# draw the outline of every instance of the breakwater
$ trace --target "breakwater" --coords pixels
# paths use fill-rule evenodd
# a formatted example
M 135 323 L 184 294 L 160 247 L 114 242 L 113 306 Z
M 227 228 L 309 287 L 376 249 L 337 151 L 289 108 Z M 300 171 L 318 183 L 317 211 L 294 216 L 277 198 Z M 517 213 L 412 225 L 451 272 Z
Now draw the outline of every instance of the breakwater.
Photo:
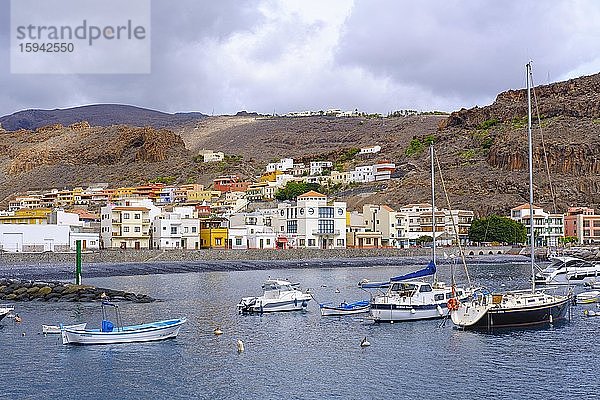
M 123 291 L 104 288 L 100 288 L 88 285 L 78 285 L 61 282 L 46 282 L 17 279 L 0 279 L 0 301 L 44 301 L 57 302 L 61 301 L 76 302 L 93 302 L 105 300 L 116 301 L 127 301 L 141 303 L 147 303 L 155 300 L 147 295 L 141 295 Z

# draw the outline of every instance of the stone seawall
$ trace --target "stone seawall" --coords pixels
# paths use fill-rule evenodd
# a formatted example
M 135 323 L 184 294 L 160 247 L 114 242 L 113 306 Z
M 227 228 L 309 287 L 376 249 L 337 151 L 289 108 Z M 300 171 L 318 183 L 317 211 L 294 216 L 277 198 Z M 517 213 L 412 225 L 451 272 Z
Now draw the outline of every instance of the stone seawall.
M 372 249 L 331 249 L 327 250 L 309 249 L 298 249 L 276 250 L 267 249 L 255 250 L 224 250 L 220 249 L 198 250 L 125 250 L 116 249 L 84 252 L 82 256 L 82 262 L 86 264 L 103 263 L 140 263 L 163 262 L 250 261 L 274 261 L 324 260 L 368 258 L 428 257 L 431 253 L 431 248 L 412 248 L 406 249 L 374 248 Z M 0 265 L 26 265 L 75 264 L 75 253 L 6 253 L 0 253 Z M 465 249 L 465 256 L 480 256 L 510 254 L 518 254 L 511 251 L 511 247 L 503 246 L 499 247 L 470 247 Z M 438 248 L 438 257 L 442 257 L 444 253 L 458 255 L 458 249 L 451 247 Z

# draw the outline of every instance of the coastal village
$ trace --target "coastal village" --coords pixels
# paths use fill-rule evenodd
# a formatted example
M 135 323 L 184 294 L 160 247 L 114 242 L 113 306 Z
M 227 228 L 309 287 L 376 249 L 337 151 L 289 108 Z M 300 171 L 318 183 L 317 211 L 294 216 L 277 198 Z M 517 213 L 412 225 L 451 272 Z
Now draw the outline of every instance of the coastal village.
M 350 170 L 340 170 L 329 160 L 315 160 L 305 164 L 286 158 L 267 164 L 262 175 L 253 180 L 243 180 L 237 175 L 218 176 L 208 187 L 200 184 L 171 185 L 157 182 L 139 186 L 111 188 L 101 183 L 87 187 L 18 193 L 10 197 L 7 209 L 0 211 L 0 252 L 67 252 L 75 250 L 77 241 L 81 242 L 84 250 L 123 249 L 197 250 L 202 249 L 271 249 L 407 248 L 422 245 L 425 238 L 432 238 L 432 205 L 423 201 L 407 204 L 395 209 L 386 204 L 364 204 L 360 209 L 350 210 L 345 202 L 332 199 L 312 189 L 290 200 L 277 201 L 276 194 L 290 182 L 319 184 L 323 187 L 356 185 L 393 179 L 396 168 L 394 163 L 377 157 L 382 148 L 377 145 L 353 150 L 366 162 Z M 565 213 L 550 212 L 534 206 L 534 230 L 539 246 L 555 247 L 561 245 L 561 238 L 573 236 L 578 244 L 592 244 L 600 239 L 600 216 L 586 206 L 569 208 Z M 443 245 L 469 245 L 469 229 L 475 216 L 473 210 L 448 209 L 435 207 L 436 244 Z M 508 217 L 523 224 L 529 231 L 529 204 L 516 204 Z M 199 155 L 205 163 L 221 162 L 226 155 L 222 152 L 203 150 Z

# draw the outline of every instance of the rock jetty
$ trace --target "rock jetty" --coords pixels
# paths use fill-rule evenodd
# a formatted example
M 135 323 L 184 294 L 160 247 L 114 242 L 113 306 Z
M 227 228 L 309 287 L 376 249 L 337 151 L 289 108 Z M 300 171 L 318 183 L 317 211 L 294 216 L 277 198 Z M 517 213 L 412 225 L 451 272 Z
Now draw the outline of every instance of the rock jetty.
M 22 302 L 26 301 L 77 302 L 95 302 L 104 300 L 117 301 L 127 301 L 139 303 L 147 303 L 156 300 L 149 296 L 142 294 L 141 295 L 123 291 L 96 287 L 88 285 L 79 285 L 61 282 L 47 282 L 16 279 L 0 279 L 0 300 L 5 301 L 15 301 Z

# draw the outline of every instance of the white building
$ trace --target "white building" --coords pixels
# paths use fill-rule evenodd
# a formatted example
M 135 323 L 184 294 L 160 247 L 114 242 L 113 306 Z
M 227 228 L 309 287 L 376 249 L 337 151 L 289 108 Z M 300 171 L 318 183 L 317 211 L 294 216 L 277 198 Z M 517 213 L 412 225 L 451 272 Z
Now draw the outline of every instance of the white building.
M 118 204 L 109 204 L 101 208 L 101 227 L 100 231 L 101 243 L 103 248 L 120 248 L 125 249 L 129 248 L 140 249 L 150 247 L 150 229 L 151 221 L 162 212 L 160 208 L 156 207 L 150 199 L 131 199 L 123 201 Z
M 309 165 L 309 173 L 311 176 L 320 175 L 323 173 L 324 169 L 331 169 L 333 165 L 333 163 L 329 161 L 311 161 Z
M 277 239 L 280 243 L 284 238 L 287 242 L 286 247 L 309 248 L 319 248 L 323 249 L 334 248 L 346 248 L 345 236 L 346 226 L 346 202 L 334 202 L 328 205 L 327 196 L 313 191 L 298 196 L 296 204 L 286 203 L 278 204 L 277 217 L 273 223 L 278 234 L 283 237 Z
M 199 155 L 203 157 L 203 163 L 223 161 L 224 157 L 224 153 L 222 152 L 215 152 L 211 150 L 203 150 L 199 152 Z
M 282 158 L 279 162 L 267 164 L 266 168 L 266 172 L 271 172 L 280 171 L 284 172 L 290 170 L 294 167 L 294 160 L 291 158 Z
M 271 225 L 272 217 L 269 215 L 264 215 L 262 211 L 258 211 L 250 213 L 237 213 L 230 216 L 229 221 L 228 242 L 229 248 L 236 249 L 272 249 L 276 248 L 277 237 L 274 229 Z
M 9 252 L 63 252 L 74 251 L 76 248 L 76 240 L 82 240 L 82 250 L 99 248 L 99 238 L 97 233 L 91 233 L 75 232 L 67 225 L 14 224 L 0 224 L 0 249 Z
M 361 148 L 359 153 L 360 155 L 369 154 L 373 154 L 377 153 L 381 151 L 381 146 L 377 145 L 373 146 L 367 147 L 364 148 Z
M 152 221 L 151 230 L 151 236 L 152 248 L 159 249 L 178 249 L 191 250 L 200 248 L 200 220 L 194 214 L 194 207 L 174 207 L 172 211 L 163 212 Z
M 373 182 L 375 179 L 374 175 L 373 166 L 371 165 L 369 166 L 364 166 L 356 167 L 354 170 L 350 171 L 350 182 L 362 183 Z

